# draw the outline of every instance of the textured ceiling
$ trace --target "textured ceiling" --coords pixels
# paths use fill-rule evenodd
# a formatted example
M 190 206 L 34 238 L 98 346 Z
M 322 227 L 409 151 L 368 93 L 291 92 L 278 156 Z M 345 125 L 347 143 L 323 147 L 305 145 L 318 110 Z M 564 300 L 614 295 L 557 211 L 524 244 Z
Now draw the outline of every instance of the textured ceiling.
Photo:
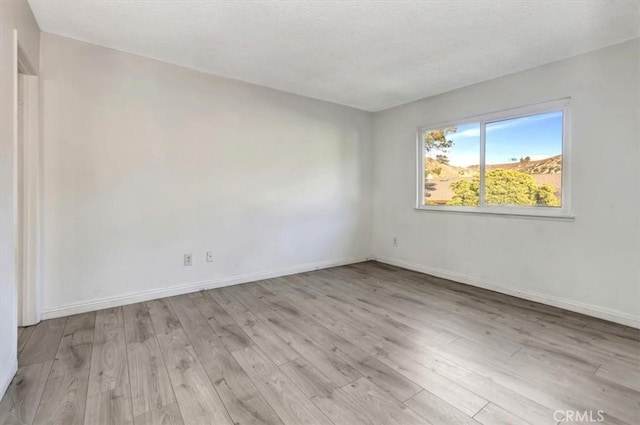
M 214 74 L 371 111 L 376 111 L 585 52 L 640 36 L 640 1 L 562 0 L 545 1 L 541 0 L 325 1 L 307 1 L 87 0 L 28 0 L 40 27 L 44 31 L 176 64 Z

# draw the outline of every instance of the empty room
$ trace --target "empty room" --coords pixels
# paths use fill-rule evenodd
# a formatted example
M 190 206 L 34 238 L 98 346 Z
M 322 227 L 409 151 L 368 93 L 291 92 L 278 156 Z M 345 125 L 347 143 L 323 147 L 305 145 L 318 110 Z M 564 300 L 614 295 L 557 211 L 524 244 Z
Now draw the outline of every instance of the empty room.
M 479 425 L 640 424 L 640 0 L 304 0 L 0 0 L 0 425 Z

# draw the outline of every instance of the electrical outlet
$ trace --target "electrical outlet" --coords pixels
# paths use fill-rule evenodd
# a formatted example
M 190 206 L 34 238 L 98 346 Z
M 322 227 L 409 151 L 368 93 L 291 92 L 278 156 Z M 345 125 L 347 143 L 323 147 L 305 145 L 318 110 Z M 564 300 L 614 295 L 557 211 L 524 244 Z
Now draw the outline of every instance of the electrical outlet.
M 214 255 L 212 251 L 208 251 L 206 254 L 206 261 L 209 262 L 213 262 L 214 260 Z
M 192 254 L 185 254 L 184 257 L 184 266 L 191 266 L 193 258 L 192 259 Z
M 393 246 L 396 247 L 398 246 L 398 239 L 397 237 L 393 237 Z

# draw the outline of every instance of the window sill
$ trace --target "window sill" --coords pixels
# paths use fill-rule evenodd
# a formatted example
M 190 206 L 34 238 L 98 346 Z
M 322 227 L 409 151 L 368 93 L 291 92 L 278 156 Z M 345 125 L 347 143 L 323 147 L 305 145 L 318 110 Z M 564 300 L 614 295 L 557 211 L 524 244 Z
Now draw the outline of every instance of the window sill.
M 563 221 L 575 221 L 575 215 L 564 212 L 555 212 L 519 211 L 480 209 L 467 208 L 445 207 L 440 207 L 420 206 L 413 208 L 418 211 L 444 213 L 448 213 L 468 215 L 481 215 L 498 216 L 510 218 L 531 219 L 540 220 Z

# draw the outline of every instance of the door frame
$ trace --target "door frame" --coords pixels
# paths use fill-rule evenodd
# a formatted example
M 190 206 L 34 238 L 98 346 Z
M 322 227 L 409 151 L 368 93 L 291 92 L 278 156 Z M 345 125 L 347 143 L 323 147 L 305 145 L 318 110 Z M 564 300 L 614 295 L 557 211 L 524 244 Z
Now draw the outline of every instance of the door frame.
M 16 295 L 18 318 L 18 326 L 34 325 L 40 321 L 41 271 L 41 261 L 42 189 L 41 171 L 42 167 L 42 152 L 40 139 L 39 100 L 39 78 L 26 53 L 19 43 L 17 31 L 14 32 L 16 59 L 16 69 L 14 86 L 14 190 L 15 236 L 14 244 L 16 264 L 20 269 L 16 269 Z M 22 161 L 22 167 L 17 166 Z M 20 243 L 16 238 L 22 238 Z

